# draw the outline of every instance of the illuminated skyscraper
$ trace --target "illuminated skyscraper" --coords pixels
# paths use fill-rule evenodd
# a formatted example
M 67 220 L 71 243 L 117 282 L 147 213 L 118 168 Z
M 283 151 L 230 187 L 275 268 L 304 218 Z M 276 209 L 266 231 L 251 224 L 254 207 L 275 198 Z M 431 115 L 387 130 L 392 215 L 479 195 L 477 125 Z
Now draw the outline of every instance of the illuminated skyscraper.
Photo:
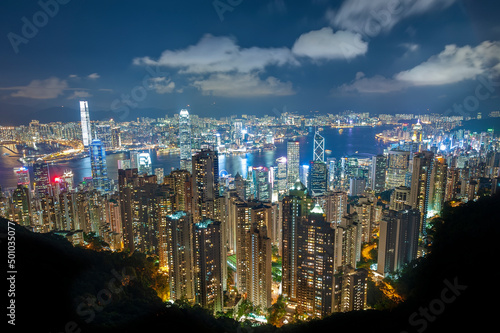
M 413 159 L 413 169 L 411 186 L 410 197 L 409 201 L 412 208 L 420 210 L 421 216 L 421 221 L 420 232 L 422 236 L 426 236 L 427 230 L 427 216 L 429 209 L 429 205 L 431 201 L 430 197 L 431 191 L 434 165 L 435 161 L 433 152 L 428 151 L 424 151 L 416 154 Z
M 372 156 L 371 179 L 371 189 L 377 193 L 384 191 L 385 187 L 386 173 L 386 157 L 383 155 Z
M 307 188 L 309 189 L 309 193 L 313 196 L 317 196 L 322 195 L 327 191 L 327 166 L 325 162 L 318 160 L 310 162 L 310 166 L 308 178 L 308 183 Z
M 202 221 L 202 217 L 213 218 L 214 208 L 214 203 L 219 194 L 219 174 L 218 155 L 215 151 L 208 149 L 204 149 L 193 156 L 192 165 L 192 179 L 193 183 L 192 187 L 193 195 L 193 219 L 194 223 Z
M 189 112 L 185 109 L 181 109 L 179 116 L 179 137 L 180 159 L 180 170 L 186 170 L 191 171 L 191 163 L 192 159 L 191 146 L 191 126 Z
M 267 202 L 271 201 L 271 185 L 269 181 L 269 169 L 266 167 L 252 167 L 252 178 L 254 193 L 254 198 L 259 201 Z
M 82 130 L 82 140 L 84 147 L 88 147 L 91 143 L 92 140 L 91 127 L 89 115 L 88 102 L 86 101 L 80 101 L 81 124 Z
M 49 168 L 48 164 L 43 162 L 36 162 L 33 164 L 34 182 L 34 189 L 36 193 L 41 196 L 45 196 L 49 194 L 50 177 Z
M 334 230 L 329 223 L 325 221 L 325 214 L 320 206 L 317 203 L 304 220 L 299 225 L 297 242 L 298 258 L 297 283 L 297 302 L 299 310 L 312 316 L 321 317 L 329 314 L 333 312 L 332 306 L 333 300 L 334 250 Z
M 297 182 L 290 190 L 288 195 L 283 198 L 282 205 L 283 208 L 282 213 L 282 252 L 283 256 L 282 263 L 282 294 L 294 302 L 297 297 L 297 281 L 298 259 L 298 229 L 302 219 L 306 218 L 312 208 L 313 200 L 305 187 L 301 182 Z
M 409 169 L 410 163 L 410 151 L 394 150 L 390 150 L 388 153 L 387 167 L 386 180 L 386 189 L 392 189 L 399 186 L 405 186 L 405 177 Z
M 288 141 L 287 144 L 287 188 L 291 188 L 296 182 L 299 178 L 300 151 L 300 145 L 299 141 Z
M 280 197 L 286 193 L 287 177 L 287 162 L 286 157 L 278 157 L 280 158 L 276 159 L 277 164 L 275 180 L 274 185 L 275 189 L 279 192 Z
M 22 166 L 24 167 L 16 168 L 14 170 L 15 174 L 16 172 L 17 184 L 20 185 L 21 185 L 29 189 L 30 185 L 30 178 L 29 171 L 26 167 Z
M 182 299 L 193 300 L 195 296 L 193 278 L 193 245 L 192 230 L 193 226 L 190 214 L 180 211 L 168 216 L 167 215 L 166 233 L 168 265 L 169 269 L 170 296 L 171 300 L 178 300 Z
M 223 290 L 222 286 L 223 276 L 223 270 L 222 265 L 227 265 L 223 251 L 223 247 L 221 223 L 213 221 L 209 219 L 205 219 L 193 225 L 193 273 L 194 281 L 195 301 L 203 307 L 211 310 L 215 313 L 223 310 Z
M 107 175 L 106 152 L 102 143 L 99 139 L 93 139 L 89 147 L 90 155 L 91 169 L 93 188 L 101 192 L 108 192 L 111 190 L 110 181 Z
M 317 161 L 324 162 L 325 145 L 325 141 L 324 137 L 319 134 L 319 131 L 316 131 L 314 137 L 313 161 Z

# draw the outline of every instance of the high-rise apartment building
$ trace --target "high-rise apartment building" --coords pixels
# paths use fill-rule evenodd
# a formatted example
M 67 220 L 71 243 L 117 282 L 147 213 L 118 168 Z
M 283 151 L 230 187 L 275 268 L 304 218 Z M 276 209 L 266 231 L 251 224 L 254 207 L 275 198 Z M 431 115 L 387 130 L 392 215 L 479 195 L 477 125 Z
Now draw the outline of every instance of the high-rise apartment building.
M 219 174 L 218 155 L 215 151 L 208 149 L 203 149 L 192 157 L 192 180 L 193 184 L 192 188 L 193 194 L 193 218 L 194 222 L 198 222 L 202 220 L 203 217 L 208 218 L 213 218 L 214 210 L 214 204 L 215 200 L 219 195 Z
M 385 184 L 386 189 L 391 189 L 400 186 L 405 186 L 405 177 L 410 167 L 410 152 L 401 150 L 390 150 L 388 153 L 387 162 L 386 185 Z
M 377 155 L 372 157 L 371 174 L 371 189 L 377 193 L 381 192 L 385 190 L 386 175 L 387 163 L 387 158 L 383 155 Z
M 203 307 L 212 310 L 214 314 L 223 310 L 223 265 L 227 265 L 223 248 L 221 222 L 205 219 L 193 225 L 193 267 L 194 287 L 195 301 Z
M 186 170 L 191 171 L 192 167 L 191 166 L 192 157 L 191 148 L 191 125 L 190 116 L 188 110 L 182 109 L 179 115 L 179 137 L 180 159 L 180 170 Z
M 283 198 L 282 205 L 282 293 L 291 300 L 295 301 L 297 297 L 297 288 L 298 254 L 298 239 L 299 225 L 303 219 L 307 217 L 313 205 L 313 200 L 304 186 L 301 182 L 296 182 L 294 186 L 290 188 L 289 194 Z
M 296 182 L 299 178 L 300 151 L 300 145 L 299 141 L 293 141 L 291 140 L 287 142 L 287 186 L 289 190 Z
M 317 160 L 318 161 L 311 161 L 310 164 L 308 179 L 309 179 L 307 187 L 309 192 L 312 196 L 319 196 L 324 194 L 327 190 L 327 183 L 328 179 L 327 174 L 327 166 L 325 162 Z

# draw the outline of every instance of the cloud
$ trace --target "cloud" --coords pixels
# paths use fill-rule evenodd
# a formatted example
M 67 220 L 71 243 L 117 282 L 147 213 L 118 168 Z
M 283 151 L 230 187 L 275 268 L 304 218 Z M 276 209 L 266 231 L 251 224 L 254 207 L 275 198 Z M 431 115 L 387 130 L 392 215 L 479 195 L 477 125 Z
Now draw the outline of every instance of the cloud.
M 423 63 L 409 70 L 403 71 L 395 75 L 395 79 L 413 84 L 418 86 L 425 85 L 440 85 L 458 82 L 469 79 L 473 79 L 477 76 L 483 74 L 499 74 L 497 68 L 500 62 L 500 42 L 494 42 L 486 41 L 475 47 L 468 46 L 458 47 L 455 45 L 447 45 L 443 51 L 437 55 L 433 56 Z
M 302 34 L 295 42 L 292 48 L 292 52 L 299 56 L 306 56 L 315 59 L 350 59 L 360 55 L 364 55 L 368 49 L 368 44 L 362 40 L 359 34 L 346 31 L 341 31 L 333 32 L 333 28 L 326 27 L 321 29 Z
M 259 78 L 258 73 L 239 73 L 233 74 L 218 73 L 210 75 L 207 79 L 196 80 L 191 84 L 200 90 L 203 95 L 209 95 L 227 97 L 245 97 L 268 96 L 283 96 L 292 95 L 295 93 L 290 82 L 282 82 L 278 79 L 271 76 L 263 80 Z
M 343 92 L 350 92 L 373 93 L 386 93 L 403 90 L 407 88 L 408 84 L 393 79 L 389 79 L 379 75 L 369 78 L 364 77 L 360 77 L 357 75 L 355 80 L 350 84 L 346 84 L 342 85 L 339 89 Z
M 20 97 L 34 99 L 52 99 L 57 97 L 63 94 L 64 90 L 68 88 L 68 84 L 65 80 L 61 80 L 55 77 L 53 77 L 43 80 L 33 80 L 26 86 L 3 88 L 1 90 L 18 90 L 10 95 L 13 97 Z
M 79 90 L 75 90 L 72 95 L 70 95 L 67 99 L 83 98 L 87 98 L 92 96 L 91 94 L 86 91 Z
M 417 51 L 420 47 L 418 44 L 412 43 L 401 43 L 400 45 L 401 47 L 406 49 L 408 54 L 408 52 L 413 52 Z
M 88 74 L 87 78 L 95 80 L 96 79 L 100 78 L 100 75 L 96 73 L 93 73 L 89 75 Z
M 326 13 L 326 17 L 332 25 L 347 30 L 357 32 L 364 34 L 376 34 L 381 31 L 389 31 L 397 24 L 405 18 L 421 14 L 435 10 L 442 10 L 447 8 L 456 2 L 456 0 L 420 0 L 416 1 L 396 0 L 348 0 L 343 3 L 337 12 L 331 10 Z
M 155 90 L 158 94 L 162 94 L 169 93 L 173 92 L 175 88 L 175 83 L 169 79 L 165 77 L 153 77 L 148 80 L 149 87 L 147 88 Z
M 349 84 L 345 84 L 340 87 L 340 91 L 349 92 L 355 91 L 367 93 L 384 93 L 401 90 L 411 87 L 420 86 L 436 86 L 456 83 L 467 80 L 474 79 L 479 75 L 494 76 L 500 75 L 500 42 L 485 41 L 474 48 L 468 45 L 461 47 L 454 45 L 447 45 L 443 51 L 438 54 L 431 57 L 426 61 L 410 69 L 395 74 L 392 78 L 388 78 L 378 75 L 367 79 L 363 74 L 357 73 L 354 81 Z
M 156 65 L 180 69 L 180 73 L 194 73 L 198 74 L 207 73 L 214 73 L 233 72 L 248 73 L 257 70 L 261 70 L 270 65 L 282 66 L 287 64 L 298 65 L 298 63 L 289 49 L 285 47 L 279 48 L 261 48 L 257 47 L 243 48 L 237 45 L 234 39 L 227 37 L 216 37 L 206 33 L 197 44 L 180 50 L 167 50 L 163 52 L 159 58 L 155 60 L 149 57 L 135 58 L 133 63 L 137 65 Z

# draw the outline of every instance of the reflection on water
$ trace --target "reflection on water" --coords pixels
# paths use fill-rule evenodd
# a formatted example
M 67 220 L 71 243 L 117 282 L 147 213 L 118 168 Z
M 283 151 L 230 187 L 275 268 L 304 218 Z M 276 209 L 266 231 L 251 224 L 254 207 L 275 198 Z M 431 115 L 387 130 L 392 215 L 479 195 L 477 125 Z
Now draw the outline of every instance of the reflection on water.
M 359 157 L 369 157 L 373 155 L 382 153 L 385 145 L 375 139 L 375 134 L 380 132 L 387 127 L 380 127 L 374 128 L 368 127 L 348 128 L 341 133 L 336 129 L 325 128 L 321 133 L 325 138 L 325 148 L 333 152 L 329 155 L 325 155 L 325 159 L 329 157 L 339 157 L 352 155 L 359 151 Z M 248 166 L 263 166 L 270 167 L 275 165 L 277 157 L 286 156 L 286 142 L 275 143 L 276 149 L 237 155 L 219 156 L 219 171 L 225 170 L 234 177 L 238 171 L 243 177 L 247 176 Z M 83 159 L 71 161 L 55 165 L 50 165 L 51 178 L 62 175 L 65 169 L 72 169 L 74 176 L 74 182 L 78 183 L 85 177 L 91 177 L 90 159 L 88 157 Z M 17 186 L 13 168 L 21 166 L 16 157 L 2 154 L 11 152 L 0 146 L 0 184 L 3 189 Z M 151 155 L 152 168 L 162 167 L 165 174 L 179 167 L 179 156 L 175 154 L 158 154 L 154 151 L 149 151 Z M 314 134 L 311 130 L 308 136 L 299 139 L 301 164 L 306 164 L 313 158 L 313 138 Z M 118 176 L 118 160 L 130 158 L 127 153 L 107 155 L 108 176 L 116 180 Z M 30 173 L 33 180 L 32 168 L 30 167 Z

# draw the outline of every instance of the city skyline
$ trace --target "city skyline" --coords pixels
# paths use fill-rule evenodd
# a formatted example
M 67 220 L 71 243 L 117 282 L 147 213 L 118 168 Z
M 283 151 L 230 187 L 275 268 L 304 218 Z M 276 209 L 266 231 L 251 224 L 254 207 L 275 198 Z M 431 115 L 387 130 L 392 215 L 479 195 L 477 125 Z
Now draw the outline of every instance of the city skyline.
M 7 249 L 7 323 L 14 327 L 36 323 L 39 330 L 53 332 L 193 331 L 249 333 L 327 331 L 442 332 L 452 327 L 485 322 L 481 315 L 495 312 L 488 304 L 496 299 L 495 289 L 485 291 L 484 276 L 476 268 L 489 267 L 498 235 L 498 205 L 500 201 L 500 22 L 500 3 L 470 0 L 316 0 L 303 2 L 279 0 L 109 1 L 36 0 L 3 3 L 0 18 L 4 32 L 0 84 L 0 242 Z
M 334 114 L 347 110 L 376 113 L 423 113 L 427 112 L 459 114 L 496 111 L 500 31 L 495 19 L 499 4 L 492 2 L 478 4 L 473 1 L 433 0 L 419 6 L 415 3 L 375 1 L 364 7 L 356 6 L 356 0 L 325 1 L 303 4 L 274 0 L 257 4 L 246 2 L 216 7 L 215 2 L 199 1 L 192 5 L 150 2 L 141 6 L 119 3 L 102 6 L 95 2 L 88 2 L 84 5 L 71 1 L 64 4 L 48 0 L 26 6 L 13 2 L 8 4 L 2 19 L 5 37 L 0 55 L 10 66 L 3 65 L 0 83 L 0 110 L 10 124 L 18 124 L 27 116 L 45 121 L 70 120 L 77 99 L 89 99 L 93 119 L 134 119 L 142 114 L 154 117 L 167 113 L 172 115 L 182 108 L 190 106 L 209 116 L 237 113 L 273 114 L 287 112 Z M 250 33 L 245 24 L 259 21 L 258 33 Z M 124 23 L 125 18 L 137 18 L 140 29 Z M 86 30 L 85 17 L 94 17 L 93 24 Z M 112 15 L 117 6 L 124 14 L 121 18 Z M 66 32 L 65 26 L 72 27 L 71 38 Z M 274 31 L 266 35 L 260 31 Z M 124 43 L 133 47 L 123 48 Z

